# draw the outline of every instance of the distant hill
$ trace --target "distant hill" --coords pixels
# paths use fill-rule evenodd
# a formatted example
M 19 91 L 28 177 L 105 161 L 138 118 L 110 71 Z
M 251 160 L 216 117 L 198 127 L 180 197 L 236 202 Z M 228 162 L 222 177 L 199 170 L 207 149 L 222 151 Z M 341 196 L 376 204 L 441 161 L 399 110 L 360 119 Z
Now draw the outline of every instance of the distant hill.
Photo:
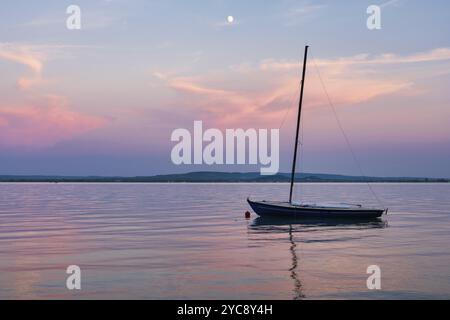
M 290 173 L 280 173 L 270 176 L 263 176 L 258 172 L 221 172 L 203 171 L 201 172 L 193 172 L 181 174 L 176 174 L 128 177 L 113 176 L 109 177 L 101 176 L 48 176 L 32 175 L 28 176 L 22 175 L 0 175 L 0 182 L 139 182 L 146 183 L 169 182 L 173 183 L 182 182 L 216 182 L 220 183 L 235 182 L 290 182 Z M 299 173 L 295 175 L 296 182 L 450 182 L 450 179 L 411 177 L 387 177 L 353 176 L 333 174 L 307 173 Z

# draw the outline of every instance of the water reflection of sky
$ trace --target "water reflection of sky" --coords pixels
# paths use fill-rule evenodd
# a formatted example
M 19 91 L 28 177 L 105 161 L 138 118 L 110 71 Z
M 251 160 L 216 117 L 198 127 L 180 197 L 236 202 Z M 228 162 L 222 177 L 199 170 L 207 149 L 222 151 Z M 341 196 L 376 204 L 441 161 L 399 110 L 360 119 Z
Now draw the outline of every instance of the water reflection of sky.
M 379 221 L 362 222 L 274 221 L 258 218 L 244 219 L 243 214 L 248 209 L 245 199 L 248 194 L 256 193 L 269 199 L 284 199 L 289 186 L 282 184 L 255 185 L 161 184 L 0 184 L 0 298 L 167 298 L 248 299 L 269 298 L 280 299 L 325 298 L 448 298 L 450 294 L 449 276 L 450 250 L 445 244 L 450 241 L 450 216 L 446 208 L 450 207 L 449 185 L 415 184 L 378 184 L 373 186 L 390 208 L 390 214 Z M 331 201 L 344 197 L 349 201 L 359 200 L 370 205 L 370 200 L 357 184 L 315 184 L 302 186 L 302 199 L 314 201 L 325 199 Z M 65 290 L 65 268 L 71 264 L 78 264 L 82 270 L 82 289 L 79 293 Z M 373 264 L 380 265 L 382 272 L 382 291 L 373 292 L 366 289 L 366 267 Z

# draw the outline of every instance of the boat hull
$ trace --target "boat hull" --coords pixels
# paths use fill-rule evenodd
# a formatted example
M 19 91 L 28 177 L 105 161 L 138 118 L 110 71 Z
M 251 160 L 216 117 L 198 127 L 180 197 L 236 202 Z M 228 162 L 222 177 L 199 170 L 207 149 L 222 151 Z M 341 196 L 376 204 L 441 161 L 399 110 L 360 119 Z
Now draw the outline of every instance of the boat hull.
M 284 217 L 307 218 L 317 218 L 326 219 L 330 218 L 335 219 L 369 219 L 381 217 L 386 210 L 384 209 L 376 209 L 359 207 L 349 208 L 316 207 L 312 206 L 293 205 L 286 202 L 253 201 L 247 198 L 248 203 L 255 213 L 262 217 Z

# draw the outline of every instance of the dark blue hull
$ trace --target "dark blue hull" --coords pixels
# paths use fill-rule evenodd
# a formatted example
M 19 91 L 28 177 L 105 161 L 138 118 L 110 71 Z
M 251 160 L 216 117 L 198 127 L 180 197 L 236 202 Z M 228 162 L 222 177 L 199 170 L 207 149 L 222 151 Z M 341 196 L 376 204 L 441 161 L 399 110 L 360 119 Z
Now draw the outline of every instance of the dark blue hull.
M 274 218 L 275 217 L 288 217 L 303 218 L 326 219 L 330 218 L 335 219 L 371 219 L 381 217 L 386 210 L 384 209 L 377 209 L 357 207 L 349 208 L 318 207 L 310 206 L 298 206 L 290 204 L 286 202 L 278 202 L 252 201 L 248 198 L 247 201 L 255 213 L 262 217 Z

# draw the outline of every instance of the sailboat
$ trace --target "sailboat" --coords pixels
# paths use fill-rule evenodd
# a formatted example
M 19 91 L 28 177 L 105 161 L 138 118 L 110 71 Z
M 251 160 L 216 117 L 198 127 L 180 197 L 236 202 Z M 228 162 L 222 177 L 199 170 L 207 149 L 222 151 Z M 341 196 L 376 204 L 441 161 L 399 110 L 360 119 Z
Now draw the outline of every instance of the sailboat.
M 364 207 L 360 204 L 318 204 L 296 203 L 292 201 L 298 146 L 300 123 L 305 79 L 308 50 L 309 46 L 305 46 L 301 86 L 297 119 L 296 133 L 290 185 L 289 202 L 275 201 L 254 201 L 247 198 L 247 201 L 255 213 L 262 217 L 286 217 L 323 219 L 336 218 L 346 218 L 355 219 L 362 218 L 366 219 L 377 218 L 383 215 L 383 213 L 387 213 L 387 209 L 383 208 L 372 208 Z

